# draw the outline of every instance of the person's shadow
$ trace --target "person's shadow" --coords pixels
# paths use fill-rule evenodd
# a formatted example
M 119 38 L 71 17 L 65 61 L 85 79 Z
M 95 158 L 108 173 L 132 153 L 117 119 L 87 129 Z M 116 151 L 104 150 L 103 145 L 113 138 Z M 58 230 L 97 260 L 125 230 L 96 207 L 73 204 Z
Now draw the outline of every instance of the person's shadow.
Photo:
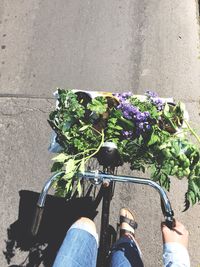
M 96 206 L 92 200 L 91 197 L 77 198 L 67 201 L 64 199 L 48 195 L 46 201 L 44 212 L 38 234 L 34 238 L 31 234 L 31 228 L 35 211 L 36 205 L 39 195 L 38 193 L 23 190 L 19 192 L 20 196 L 19 213 L 18 220 L 11 224 L 7 231 L 8 236 L 8 240 L 6 240 L 6 247 L 4 254 L 7 260 L 8 264 L 10 264 L 12 259 L 19 250 L 28 252 L 27 258 L 19 265 L 10 265 L 10 267 L 24 266 L 29 267 L 38 267 L 42 262 L 45 267 L 51 267 L 55 258 L 57 252 L 66 234 L 67 229 L 71 226 L 71 224 L 81 216 L 85 216 L 92 219 L 97 215 Z

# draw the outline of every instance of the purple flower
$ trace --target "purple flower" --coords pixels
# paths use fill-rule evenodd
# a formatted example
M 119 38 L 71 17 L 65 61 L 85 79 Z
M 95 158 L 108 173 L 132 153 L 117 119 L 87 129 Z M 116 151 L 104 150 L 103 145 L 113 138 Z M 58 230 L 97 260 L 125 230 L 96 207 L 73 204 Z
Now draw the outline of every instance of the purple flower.
M 138 111 L 136 115 L 136 117 L 137 121 L 144 122 L 148 120 L 149 116 L 149 114 L 147 114 L 144 112 L 142 112 Z
M 142 121 L 141 123 L 139 123 L 138 127 L 140 128 L 138 129 L 143 129 L 144 127 L 144 123 Z
M 146 96 L 151 97 L 153 98 L 158 96 L 157 93 L 147 90 L 145 94 Z
M 152 127 L 148 124 L 145 125 L 145 126 L 147 130 L 150 130 L 151 128 Z
M 112 95 L 116 96 L 119 100 L 120 101 L 122 101 L 127 99 L 132 96 L 132 93 L 130 92 L 125 92 L 123 93 L 116 93 Z
M 136 114 L 136 118 L 138 121 L 142 120 L 143 117 L 141 113 L 139 112 Z
M 123 114 L 124 118 L 129 119 L 131 119 L 131 116 L 130 116 L 128 111 L 123 111 Z
M 157 93 L 151 92 L 152 91 L 147 91 L 145 94 L 148 98 L 151 103 L 156 106 L 158 111 L 161 111 L 163 109 L 164 105 L 164 104 L 163 100 L 158 97 Z
M 120 103 L 116 108 L 122 111 L 122 115 L 125 119 L 130 120 L 134 123 L 133 127 L 133 131 L 125 131 L 127 130 L 122 131 L 122 135 L 126 138 L 130 138 L 133 136 L 133 132 L 138 136 L 143 135 L 147 130 L 148 132 L 151 128 L 152 127 L 148 124 L 151 118 L 150 113 L 147 111 L 143 111 L 145 112 L 140 111 L 138 107 L 134 106 L 129 102 L 129 97 L 133 94 L 131 93 L 124 93 L 120 94 L 115 94 L 118 98 Z M 148 98 L 149 96 L 150 101 L 155 101 L 151 103 L 154 103 L 158 108 L 159 109 L 160 108 L 162 103 L 155 93 L 150 92 Z
M 124 131 L 123 129 L 122 134 L 125 138 L 131 138 L 133 136 L 133 132 L 131 131 Z
M 129 131 L 124 131 L 123 129 L 122 133 L 124 136 L 128 136 L 129 135 Z
M 150 113 L 147 111 L 144 112 L 144 113 L 147 118 L 150 117 Z
M 124 92 L 126 93 L 122 93 L 122 97 L 124 98 L 128 98 L 132 96 L 132 93 L 130 92 Z

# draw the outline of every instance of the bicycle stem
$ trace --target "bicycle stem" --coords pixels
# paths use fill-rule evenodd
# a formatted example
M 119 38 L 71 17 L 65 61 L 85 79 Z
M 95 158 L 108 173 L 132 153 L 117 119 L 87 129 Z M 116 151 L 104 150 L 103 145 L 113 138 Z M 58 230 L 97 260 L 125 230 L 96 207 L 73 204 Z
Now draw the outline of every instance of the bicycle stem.
M 173 220 L 174 213 L 172 209 L 171 205 L 166 193 L 161 186 L 156 183 L 156 182 L 149 179 L 136 177 L 126 176 L 113 175 L 102 173 L 100 173 L 96 171 L 95 172 L 89 171 L 91 172 L 79 173 L 78 174 L 79 178 L 81 178 L 89 180 L 95 184 L 98 184 L 103 183 L 106 181 L 113 182 L 111 181 L 120 182 L 126 182 L 144 185 L 148 185 L 152 187 L 158 191 L 160 195 L 162 205 L 163 204 L 163 208 L 162 210 L 163 214 L 165 218 L 167 224 L 169 228 L 173 227 L 174 218 Z M 36 212 L 31 230 L 32 234 L 35 236 L 38 232 L 42 217 L 43 210 L 45 205 L 46 197 L 50 188 L 51 188 L 54 182 L 56 181 L 57 177 L 64 174 L 64 172 L 58 172 L 49 178 L 46 182 L 40 194 L 37 204 Z

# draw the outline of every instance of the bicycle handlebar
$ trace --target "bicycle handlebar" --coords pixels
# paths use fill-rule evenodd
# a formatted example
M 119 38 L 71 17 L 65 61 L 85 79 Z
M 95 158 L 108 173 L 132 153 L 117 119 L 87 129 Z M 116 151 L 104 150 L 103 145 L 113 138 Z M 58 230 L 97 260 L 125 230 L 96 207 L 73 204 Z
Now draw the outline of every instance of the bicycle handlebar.
M 156 183 L 156 182 L 149 179 L 136 177 L 124 176 L 119 176 L 101 173 L 95 172 L 86 172 L 81 176 L 85 179 L 91 180 L 94 179 L 94 175 L 97 182 L 97 183 L 105 181 L 105 180 L 119 182 L 126 182 L 138 184 L 148 185 L 152 187 L 158 191 L 160 195 L 161 201 L 162 211 L 165 218 L 166 225 L 171 229 L 172 229 L 174 222 L 174 218 L 173 220 L 174 213 L 172 209 L 171 205 L 166 193 L 161 186 Z
M 161 186 L 156 183 L 156 182 L 149 179 L 136 177 L 125 176 L 109 175 L 111 174 L 100 173 L 97 171 L 93 172 L 92 171 L 88 172 L 83 173 L 85 174 L 80 173 L 77 175 L 81 178 L 89 180 L 95 184 L 99 184 L 104 182 L 105 181 L 109 181 L 109 182 L 113 181 L 118 182 L 126 182 L 139 184 L 148 185 L 152 187 L 158 191 L 160 195 L 161 201 L 161 206 L 163 206 L 162 211 L 165 218 L 166 225 L 171 229 L 172 229 L 174 222 L 174 217 L 173 219 L 174 214 L 169 200 L 166 193 Z M 31 230 L 33 236 L 37 235 L 39 228 L 40 222 L 41 224 L 42 215 L 45 204 L 47 194 L 53 183 L 57 178 L 59 176 L 65 173 L 63 172 L 59 172 L 50 177 L 46 182 L 41 192 L 37 203 L 37 207 L 33 223 Z

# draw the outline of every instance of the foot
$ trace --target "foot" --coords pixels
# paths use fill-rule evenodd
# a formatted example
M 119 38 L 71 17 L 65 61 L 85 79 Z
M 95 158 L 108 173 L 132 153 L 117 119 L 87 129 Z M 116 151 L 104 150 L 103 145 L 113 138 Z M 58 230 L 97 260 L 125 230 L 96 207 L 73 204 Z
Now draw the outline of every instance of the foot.
M 122 208 L 120 211 L 120 237 L 123 236 L 125 236 L 131 239 L 135 240 L 135 229 L 137 228 L 137 224 L 135 218 L 135 214 L 133 214 L 130 210 L 126 208 Z

